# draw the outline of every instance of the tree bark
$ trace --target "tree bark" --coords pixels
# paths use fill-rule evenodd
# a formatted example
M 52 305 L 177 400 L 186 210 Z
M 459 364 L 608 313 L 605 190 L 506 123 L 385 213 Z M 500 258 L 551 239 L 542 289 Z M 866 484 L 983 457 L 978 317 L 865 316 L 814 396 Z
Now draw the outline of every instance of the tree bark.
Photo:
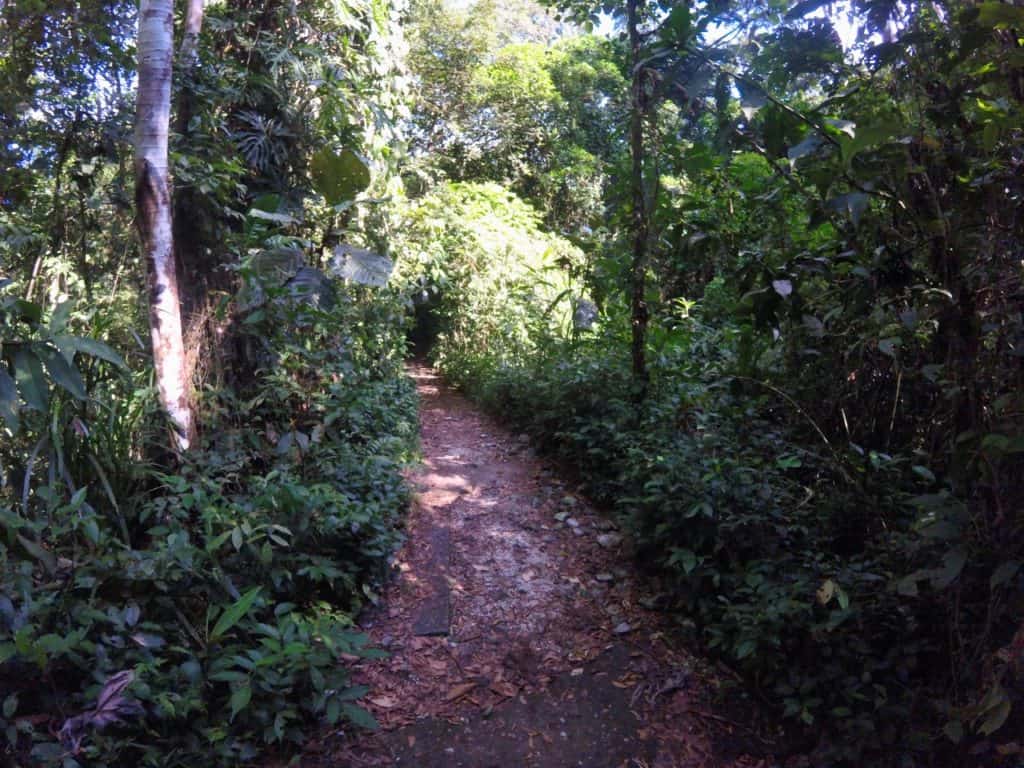
M 637 400 L 641 401 L 646 397 L 649 378 L 646 362 L 646 337 L 648 318 L 648 310 L 645 298 L 645 277 L 648 252 L 648 220 L 644 186 L 644 126 L 645 100 L 642 61 L 642 42 L 639 30 L 639 0 L 627 0 L 627 24 L 631 51 L 632 77 L 632 98 L 630 120 L 630 147 L 632 163 L 632 212 L 633 256 L 630 270 L 631 286 L 631 327 L 632 337 L 631 348 L 632 368 Z
M 160 400 L 169 417 L 172 429 L 172 447 L 178 451 L 187 450 L 193 442 L 195 426 L 189 398 L 189 390 L 182 331 L 179 291 L 174 259 L 168 155 L 168 146 L 173 48 L 173 0 L 141 0 L 139 12 L 138 50 L 138 87 L 135 135 L 135 166 L 137 221 L 148 274 L 152 350 Z
M 211 283 L 211 273 L 216 265 L 205 263 L 201 253 L 206 229 L 202 203 L 192 187 L 180 187 L 174 192 L 173 208 L 174 244 L 180 278 L 185 289 L 180 297 L 186 327 L 195 322 Z M 187 0 L 183 35 L 178 52 L 179 84 L 175 130 L 180 138 L 179 148 L 188 153 L 191 134 L 190 124 L 196 108 L 194 73 L 198 58 L 198 43 L 204 16 L 205 0 Z
M 205 0 L 187 0 L 187 5 L 182 42 L 179 51 L 180 60 L 185 76 L 190 77 L 198 58 L 198 39 L 201 32 L 204 13 Z

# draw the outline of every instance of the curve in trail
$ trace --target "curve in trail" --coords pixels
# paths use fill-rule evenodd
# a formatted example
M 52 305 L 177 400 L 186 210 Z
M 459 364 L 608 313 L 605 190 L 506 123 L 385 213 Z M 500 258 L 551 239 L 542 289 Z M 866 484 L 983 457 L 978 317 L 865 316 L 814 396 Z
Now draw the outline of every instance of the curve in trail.
M 756 766 L 744 728 L 706 709 L 713 683 L 691 656 L 668 645 L 659 614 L 645 609 L 624 537 L 532 455 L 525 438 L 511 435 L 442 383 L 431 369 L 418 365 L 410 368 L 421 397 L 422 465 L 409 475 L 417 494 L 407 525 L 407 542 L 396 558 L 398 574 L 381 604 L 361 622 L 375 644 L 390 652 L 386 660 L 356 662 L 355 680 L 372 688 L 366 704 L 383 727 L 376 735 L 320 742 L 320 765 L 395 765 L 435 768 L 587 767 Z

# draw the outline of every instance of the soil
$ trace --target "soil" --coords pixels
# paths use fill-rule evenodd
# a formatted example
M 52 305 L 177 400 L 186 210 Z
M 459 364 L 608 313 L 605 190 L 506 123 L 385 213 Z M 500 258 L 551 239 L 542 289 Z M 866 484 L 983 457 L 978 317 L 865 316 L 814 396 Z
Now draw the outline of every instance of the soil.
M 396 576 L 379 605 L 362 619 L 362 627 L 389 658 L 354 663 L 354 679 L 372 690 L 362 703 L 382 725 L 377 733 L 334 731 L 313 744 L 301 764 L 312 766 L 415 766 L 423 768 L 559 768 L 570 766 L 593 768 L 755 767 L 771 764 L 757 735 L 716 706 L 719 679 L 695 658 L 672 643 L 668 628 L 633 564 L 628 538 L 532 453 L 527 439 L 502 429 L 422 364 L 410 368 L 421 396 L 422 464 L 409 474 L 417 494 L 407 524 L 407 540 L 395 563 Z

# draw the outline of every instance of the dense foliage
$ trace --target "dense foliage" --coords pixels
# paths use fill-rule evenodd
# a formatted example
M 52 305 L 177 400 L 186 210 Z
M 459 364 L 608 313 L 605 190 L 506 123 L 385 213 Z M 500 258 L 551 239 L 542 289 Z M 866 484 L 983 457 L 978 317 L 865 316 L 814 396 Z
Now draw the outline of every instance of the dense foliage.
M 537 213 L 508 190 L 493 183 L 479 184 L 455 183 L 439 187 L 406 208 L 393 245 L 402 255 L 396 280 L 408 293 L 422 324 L 417 341 L 430 345 L 448 375 L 460 382 L 475 379 L 480 373 L 464 367 L 476 363 L 480 343 L 485 339 L 490 353 L 487 363 L 503 368 L 526 364 L 538 351 L 537 342 L 546 339 L 552 332 L 571 327 L 573 309 L 583 299 L 571 274 L 583 265 L 583 253 L 562 238 L 542 231 Z
M 131 230 L 131 94 L 134 4 L 7 4 L 0 8 L 0 61 L 5 103 L 0 215 L 0 547 L 0 763 L 62 765 L 225 765 L 249 761 L 266 747 L 295 750 L 318 723 L 373 726 L 340 659 L 374 654 L 352 622 L 385 573 L 408 498 L 399 470 L 415 446 L 415 396 L 401 369 L 405 353 L 403 304 L 394 292 L 374 287 L 388 260 L 363 248 L 386 249 L 389 220 L 379 200 L 395 190 L 395 139 L 403 112 L 399 8 L 383 3 L 231 3 L 209 5 L 194 64 L 179 59 L 172 152 L 178 253 L 200 445 L 184 456 L 169 455 L 165 420 L 155 396 L 146 337 L 144 278 Z
M 137 4 L 106 0 L 46 3 L 0 2 L 0 758 L 19 765 L 232 764 L 304 739 L 317 722 L 372 725 L 340 660 L 374 653 L 351 625 L 385 571 L 407 499 L 398 469 L 414 448 L 415 398 L 400 368 L 410 345 L 429 352 L 447 376 L 562 459 L 627 528 L 673 610 L 681 637 L 698 641 L 743 680 L 754 701 L 789 727 L 782 747 L 810 753 L 815 764 L 955 764 L 1018 761 L 1024 675 L 1022 467 L 1022 132 L 1024 11 L 1005 2 L 702 3 L 569 0 L 459 3 L 358 0 L 189 3 L 182 14 L 169 121 L 174 244 L 198 446 L 175 450 L 147 336 L 147 288 L 132 224 L 148 211 L 132 180 Z
M 492 272 L 462 283 L 464 294 L 439 305 L 435 357 L 449 376 L 575 467 L 594 494 L 632 529 L 642 558 L 668 580 L 685 629 L 753 684 L 753 691 L 828 761 L 926 761 L 943 751 L 953 761 L 1015 759 L 1012 738 L 1021 691 L 1021 559 L 1020 474 L 1020 244 L 1021 82 L 1016 40 L 1024 20 L 1010 5 L 855 6 L 850 11 L 862 34 L 844 49 L 833 23 L 805 2 L 791 9 L 635 3 L 642 47 L 632 105 L 643 117 L 642 172 L 647 254 L 642 262 L 648 381 L 638 381 L 630 362 L 635 226 L 630 178 L 623 172 L 599 185 L 602 228 L 573 232 L 588 258 L 569 267 L 577 295 L 596 301 L 597 323 L 562 327 L 545 322 L 549 305 L 526 293 L 506 295 Z M 446 239 L 441 265 L 490 264 L 479 242 Z M 512 44 L 482 61 L 469 83 L 522 58 L 522 46 Z M 622 119 L 601 126 L 622 170 L 626 125 Z M 508 319 L 530 340 L 514 352 L 490 332 Z M 600 7 L 583 2 L 560 5 L 570 19 L 601 25 Z M 434 213 L 435 231 L 458 231 L 466 215 Z M 504 180 L 541 206 L 546 203 L 507 170 Z M 526 147 L 499 162 L 537 167 Z M 487 305 L 501 313 L 482 325 L 470 308 Z M 606 4 L 602 10 L 628 22 L 626 5 Z M 585 51 L 586 41 L 559 47 Z

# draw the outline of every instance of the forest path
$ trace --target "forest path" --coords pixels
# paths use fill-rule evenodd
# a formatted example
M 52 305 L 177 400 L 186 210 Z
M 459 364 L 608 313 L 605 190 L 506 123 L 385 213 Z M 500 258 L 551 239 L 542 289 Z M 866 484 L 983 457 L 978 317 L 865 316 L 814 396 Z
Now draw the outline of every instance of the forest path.
M 668 768 L 672 766 L 757 766 L 762 761 L 746 756 L 745 729 L 706 709 L 711 684 L 691 657 L 669 646 L 659 627 L 660 615 L 644 608 L 625 538 L 534 457 L 526 441 L 495 424 L 425 366 L 410 367 L 421 397 L 422 464 L 409 474 L 417 494 L 407 523 L 407 540 L 397 559 L 398 574 L 382 601 L 361 623 L 375 645 L 390 652 L 386 660 L 356 662 L 354 678 L 372 689 L 365 705 L 383 726 L 379 732 L 350 740 L 326 738 L 311 764 L 334 766 L 391 765 L 421 768 L 620 768 Z

